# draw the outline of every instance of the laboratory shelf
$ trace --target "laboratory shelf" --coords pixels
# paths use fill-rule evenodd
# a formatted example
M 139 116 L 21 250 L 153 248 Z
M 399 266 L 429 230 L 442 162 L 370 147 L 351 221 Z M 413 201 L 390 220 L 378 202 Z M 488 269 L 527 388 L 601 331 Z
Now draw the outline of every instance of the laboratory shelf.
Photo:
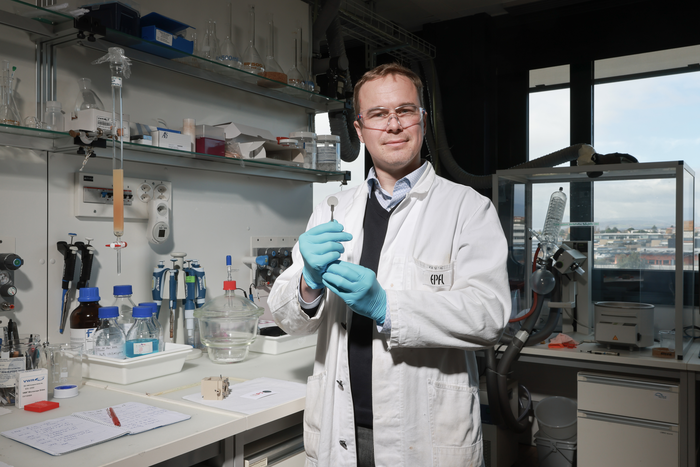
M 179 167 L 265 177 L 323 183 L 333 181 L 347 182 L 350 178 L 350 172 L 332 172 L 308 169 L 298 166 L 293 163 L 269 158 L 263 160 L 230 158 L 126 142 L 124 142 L 124 161 L 151 163 L 166 166 Z M 78 147 L 68 133 L 0 124 L 0 145 L 5 146 L 64 153 L 77 152 Z M 95 148 L 96 158 L 112 158 L 112 141 L 107 141 L 107 148 Z
M 57 31 L 57 26 L 67 23 L 73 24 L 73 17 L 63 12 L 53 10 L 36 6 L 19 0 L 0 0 L 0 24 L 2 24 L 31 33 L 46 37 L 52 37 Z
M 125 55 L 131 60 L 157 67 L 176 73 L 193 77 L 269 98 L 318 112 L 341 109 L 345 106 L 344 102 L 311 92 L 238 69 L 228 67 L 217 61 L 212 61 L 108 28 L 105 36 L 98 36 L 96 41 L 77 38 L 77 30 L 67 30 L 45 42 L 55 47 L 75 44 L 105 53 L 109 47 L 118 46 L 125 50 Z M 142 48 L 159 52 L 175 58 L 167 58 L 138 49 Z

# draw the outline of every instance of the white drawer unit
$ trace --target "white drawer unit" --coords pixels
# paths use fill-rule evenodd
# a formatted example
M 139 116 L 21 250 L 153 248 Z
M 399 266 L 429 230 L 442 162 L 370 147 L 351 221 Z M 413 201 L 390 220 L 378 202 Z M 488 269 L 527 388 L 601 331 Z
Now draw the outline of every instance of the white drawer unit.
M 661 381 L 645 380 L 598 374 L 578 373 L 578 423 L 577 430 L 578 440 L 577 461 L 579 467 L 617 467 L 624 465 L 639 467 L 678 466 L 680 445 L 679 424 L 679 388 L 677 384 Z

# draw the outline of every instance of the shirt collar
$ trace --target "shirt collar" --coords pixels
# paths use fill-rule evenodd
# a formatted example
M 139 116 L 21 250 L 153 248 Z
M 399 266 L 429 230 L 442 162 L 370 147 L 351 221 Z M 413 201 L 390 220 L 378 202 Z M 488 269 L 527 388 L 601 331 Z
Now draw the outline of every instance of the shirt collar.
M 376 174 L 374 167 L 370 168 L 367 179 L 368 197 L 371 196 L 372 192 L 375 192 L 377 196 L 381 195 L 385 200 L 390 201 L 392 206 L 397 204 L 404 199 L 407 194 L 417 183 L 425 171 L 428 165 L 427 159 L 419 168 L 397 181 L 394 187 L 393 195 L 389 195 L 387 191 L 382 188 Z

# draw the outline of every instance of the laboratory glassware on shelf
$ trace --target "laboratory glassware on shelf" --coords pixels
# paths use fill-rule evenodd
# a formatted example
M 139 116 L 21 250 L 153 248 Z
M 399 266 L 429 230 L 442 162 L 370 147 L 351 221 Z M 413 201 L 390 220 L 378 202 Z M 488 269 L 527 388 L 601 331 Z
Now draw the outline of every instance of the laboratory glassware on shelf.
M 87 78 L 78 78 L 79 93 L 76 99 L 75 105 L 73 110 L 77 112 L 81 110 L 92 109 L 100 110 L 104 111 L 104 105 L 92 88 L 91 79 Z
M 241 291 L 242 295 L 236 295 L 236 282 L 232 280 L 231 257 L 227 256 L 226 261 L 228 274 L 227 279 L 224 283 L 224 294 L 208 302 L 202 307 L 195 310 L 194 315 L 198 322 L 200 331 L 201 341 L 207 348 L 210 360 L 216 363 L 231 363 L 244 360 L 248 354 L 250 344 L 254 341 L 257 335 L 259 318 L 264 311 L 245 296 L 245 292 Z
M 219 54 L 218 47 L 218 41 L 216 37 L 216 24 L 211 18 L 208 22 L 206 31 L 200 46 L 200 56 L 205 59 L 211 61 L 216 61 Z M 212 70 L 219 69 L 214 64 L 205 62 L 205 68 Z
M 130 61 L 124 54 L 123 49 L 116 47 L 110 47 L 106 55 L 92 62 L 92 64 L 100 64 L 106 62 L 110 63 L 112 96 L 112 115 L 110 136 L 114 141 L 112 145 L 113 149 L 113 232 L 115 236 L 115 241 L 107 246 L 117 251 L 117 274 L 121 276 L 121 250 L 127 246 L 126 242 L 122 240 L 124 233 L 124 203 L 123 180 L 123 112 L 122 89 L 123 79 L 128 79 L 130 75 Z M 116 93 L 118 89 L 119 113 L 119 126 L 116 125 Z M 116 141 L 118 137 L 120 145 L 120 157 L 118 162 L 116 156 Z
M 159 350 L 159 334 L 152 320 L 152 308 L 149 306 L 137 306 L 133 308 L 134 324 L 126 335 L 126 357 L 131 358 L 158 352 Z
M 43 121 L 43 129 L 59 132 L 64 131 L 64 116 L 61 107 L 61 103 L 57 101 L 47 101 Z
M 125 349 L 126 337 L 124 331 L 116 320 L 119 316 L 119 307 L 115 306 L 102 307 L 98 310 L 98 314 L 100 321 L 100 325 L 98 329 L 95 333 L 94 342 L 94 355 L 121 359 L 125 359 Z
M 82 345 L 83 349 L 86 354 L 92 354 L 94 349 L 94 333 L 100 327 L 99 313 L 100 303 L 99 289 L 95 287 L 84 287 L 79 290 L 78 302 L 81 304 L 73 310 L 70 315 L 70 340 L 72 344 Z
M 274 48 L 274 24 L 272 20 L 269 20 L 269 29 L 268 52 L 265 61 L 265 70 L 260 74 L 269 80 L 259 80 L 258 85 L 268 88 L 274 88 L 283 87 L 284 84 L 287 84 L 287 76 L 283 71 L 281 67 L 275 59 Z
M 229 27 L 228 34 L 219 51 L 219 54 L 216 59 L 228 67 L 238 69 L 242 67 L 241 57 L 233 41 L 233 23 L 232 18 L 231 3 L 229 3 Z M 225 69 L 226 74 L 232 75 L 235 73 Z
M 287 72 L 288 80 L 288 84 L 301 89 L 305 89 L 306 87 L 305 79 L 303 74 L 299 68 L 299 49 L 298 45 L 300 41 L 298 35 L 298 31 L 294 32 L 294 66 Z
M 16 67 L 10 67 L 9 61 L 3 60 L 0 80 L 0 124 L 20 126 L 22 122 L 22 118 L 14 98 L 14 74 Z
M 249 39 L 249 43 L 243 54 L 242 63 L 243 61 L 242 70 L 254 74 L 262 74 L 265 70 L 264 64 L 263 60 L 255 47 L 255 7 L 251 5 L 249 12 L 250 24 Z

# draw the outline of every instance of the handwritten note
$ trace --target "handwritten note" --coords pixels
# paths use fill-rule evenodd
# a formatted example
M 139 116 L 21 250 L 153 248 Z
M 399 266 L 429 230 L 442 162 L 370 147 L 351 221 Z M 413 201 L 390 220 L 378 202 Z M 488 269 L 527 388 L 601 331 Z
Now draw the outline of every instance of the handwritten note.
M 120 421 L 121 427 L 115 426 L 107 411 L 107 407 L 102 409 L 75 413 L 69 416 L 46 421 L 1 433 L 4 436 L 48 453 L 52 455 L 60 455 L 107 441 L 128 434 L 136 434 L 189 419 L 192 416 L 133 401 L 112 407 Z
M 127 431 L 117 427 L 109 426 L 72 416 L 53 419 L 1 433 L 4 436 L 56 456 L 97 444 L 126 435 Z
M 189 419 L 191 416 L 161 408 L 134 402 L 123 403 L 112 407 L 121 424 L 121 428 L 126 430 L 131 434 L 136 434 Z M 114 425 L 106 409 L 101 409 L 92 411 L 78 412 L 72 415 L 78 417 L 108 425 Z

